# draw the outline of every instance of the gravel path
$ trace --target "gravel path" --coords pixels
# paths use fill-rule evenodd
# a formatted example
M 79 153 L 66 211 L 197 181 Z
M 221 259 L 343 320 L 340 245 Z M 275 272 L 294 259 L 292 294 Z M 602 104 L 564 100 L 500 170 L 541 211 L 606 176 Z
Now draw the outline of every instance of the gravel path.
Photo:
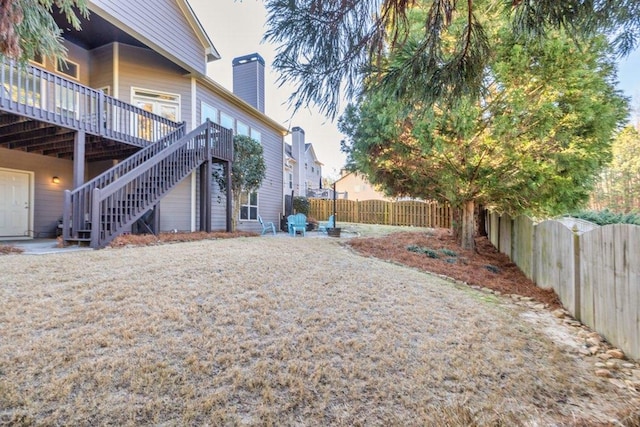
M 634 394 L 593 375 L 593 368 L 569 347 L 556 344 L 545 331 L 552 316 L 539 324 L 526 318 L 522 309 L 505 300 L 405 267 L 357 255 L 333 239 L 274 238 L 262 237 L 185 243 L 40 256 L 8 255 L 0 258 L 0 424 L 134 425 L 145 424 L 180 425 L 438 425 L 445 420 L 451 425 L 503 423 L 529 425 L 607 424 L 639 402 Z

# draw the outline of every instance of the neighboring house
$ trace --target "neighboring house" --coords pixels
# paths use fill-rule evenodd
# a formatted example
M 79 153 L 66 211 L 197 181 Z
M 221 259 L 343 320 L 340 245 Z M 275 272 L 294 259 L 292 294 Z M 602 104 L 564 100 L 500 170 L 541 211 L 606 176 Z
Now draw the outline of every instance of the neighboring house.
M 322 168 L 323 164 L 319 161 L 311 144 L 305 142 L 305 133 L 303 129 L 299 127 L 294 127 L 291 134 L 292 140 L 291 144 L 285 144 L 284 169 L 284 194 L 289 195 L 311 197 L 315 197 L 315 193 L 322 188 Z
M 0 59 L 0 239 L 54 237 L 61 219 L 64 239 L 70 242 L 88 242 L 94 247 L 103 246 L 120 233 L 131 231 L 185 231 L 229 229 L 231 221 L 228 199 L 212 184 L 211 171 L 218 163 L 228 171 L 232 157 L 232 134 L 249 135 L 263 145 L 267 171 L 266 179 L 257 194 L 243 196 L 244 207 L 238 229 L 259 232 L 258 213 L 267 221 L 275 221 L 283 212 L 283 139 L 288 130 L 264 114 L 264 98 L 234 94 L 206 76 L 207 63 L 221 58 L 186 0 L 96 0 L 88 2 L 91 15 L 89 20 L 82 19 L 82 31 L 70 30 L 58 11 L 53 14 L 62 29 L 69 62 L 63 65 L 37 59 L 24 68 Z M 260 56 L 253 54 L 234 62 L 234 80 L 247 75 L 247 86 L 259 80 L 260 69 L 254 63 Z M 234 81 L 234 88 L 242 89 L 244 82 Z
M 352 172 L 347 172 L 343 170 L 342 175 L 335 183 L 335 187 L 338 198 L 344 199 L 365 201 L 363 200 L 378 200 L 393 201 L 398 199 L 385 196 L 383 192 L 376 189 L 363 175 Z

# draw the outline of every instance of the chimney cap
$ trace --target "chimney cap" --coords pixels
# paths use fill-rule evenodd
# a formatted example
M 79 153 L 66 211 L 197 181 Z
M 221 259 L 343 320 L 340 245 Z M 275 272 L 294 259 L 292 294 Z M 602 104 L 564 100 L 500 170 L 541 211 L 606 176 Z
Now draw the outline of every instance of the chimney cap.
M 238 65 L 245 64 L 245 63 L 257 61 L 264 66 L 265 62 L 261 55 L 257 53 L 253 53 L 251 54 L 246 55 L 239 57 L 237 57 L 232 60 L 232 66 L 234 67 Z
M 297 126 L 292 128 L 292 132 L 300 132 L 304 134 L 306 132 L 300 127 Z

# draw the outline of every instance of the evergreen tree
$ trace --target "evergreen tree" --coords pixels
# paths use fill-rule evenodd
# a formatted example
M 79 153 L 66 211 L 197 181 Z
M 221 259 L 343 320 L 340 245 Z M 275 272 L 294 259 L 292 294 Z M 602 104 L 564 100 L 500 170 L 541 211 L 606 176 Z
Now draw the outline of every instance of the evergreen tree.
M 68 23 L 76 30 L 80 30 L 80 23 L 79 16 L 88 17 L 88 9 L 85 0 L 0 0 L 0 58 L 5 57 L 23 62 L 38 56 L 48 57 L 54 60 L 60 60 L 66 58 L 66 51 L 62 43 L 62 32 L 56 23 L 52 15 L 54 4 L 65 17 Z
M 604 37 L 595 37 L 579 47 L 562 31 L 549 34 L 546 39 L 524 44 L 507 27 L 497 27 L 491 35 L 497 46 L 495 53 L 485 68 L 479 99 L 472 95 L 462 96 L 454 103 L 419 103 L 396 97 L 385 88 L 368 91 L 357 107 L 349 108 L 339 122 L 340 129 L 351 139 L 344 145 L 354 168 L 364 172 L 372 183 L 381 185 L 389 195 L 405 195 L 448 202 L 462 213 L 458 229 L 462 247 L 472 248 L 474 244 L 474 211 L 478 204 L 515 215 L 523 212 L 540 215 L 566 212 L 586 201 L 599 171 L 609 160 L 611 134 L 626 117 L 626 101 L 615 89 L 615 68 L 608 54 L 608 45 Z M 398 53 L 389 58 L 390 66 L 400 68 L 415 55 L 412 49 L 420 49 L 420 43 L 408 41 Z
M 637 44 L 637 38 L 640 33 L 640 2 L 633 0 L 584 1 L 578 0 L 494 0 L 490 1 L 422 0 L 265 0 L 268 13 L 266 40 L 279 46 L 273 65 L 280 74 L 280 81 L 295 84 L 296 88 L 289 101 L 297 108 L 312 104 L 334 117 L 339 110 L 341 99 L 353 99 L 360 93 L 364 81 L 381 83 L 394 89 L 396 95 L 412 96 L 418 102 L 440 102 L 468 95 L 479 95 L 485 66 L 500 42 L 487 36 L 487 21 L 509 19 L 510 33 L 530 39 L 543 38 L 562 28 L 576 41 L 602 31 L 607 34 L 620 54 L 630 53 Z M 388 69 L 384 59 L 389 51 L 396 51 L 411 39 L 408 12 L 416 8 L 425 10 L 418 27 L 421 33 L 411 57 L 402 62 L 402 68 Z M 414 86 L 416 79 L 424 84 Z
M 600 174 L 600 179 L 592 195 L 591 205 L 599 209 L 608 209 L 620 213 L 640 212 L 640 155 L 640 133 L 632 126 L 628 126 L 619 132 L 613 142 L 612 149 L 613 154 L 611 164 Z

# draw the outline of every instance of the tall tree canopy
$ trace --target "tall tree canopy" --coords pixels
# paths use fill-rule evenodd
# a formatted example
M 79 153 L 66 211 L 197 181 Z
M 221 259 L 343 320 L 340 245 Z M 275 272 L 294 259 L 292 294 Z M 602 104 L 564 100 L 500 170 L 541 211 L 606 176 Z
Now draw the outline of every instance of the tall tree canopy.
M 79 16 L 88 16 L 88 9 L 85 0 L 0 0 L 0 58 L 5 57 L 18 60 L 23 62 L 38 56 L 47 57 L 57 60 L 66 58 L 66 51 L 62 43 L 61 32 L 52 15 L 54 5 L 59 9 L 73 29 L 80 29 L 80 23 Z
M 480 80 L 480 96 L 460 96 L 457 102 L 444 104 L 411 102 L 396 97 L 384 87 L 368 91 L 357 107 L 350 107 L 339 122 L 340 128 L 350 139 L 345 145 L 352 166 L 368 175 L 372 183 L 381 185 L 388 193 L 446 201 L 462 211 L 461 242 L 467 248 L 473 247 L 474 208 L 478 204 L 511 213 L 553 214 L 566 211 L 587 200 L 598 170 L 610 159 L 610 135 L 626 117 L 626 101 L 615 89 L 615 68 L 607 54 L 608 45 L 604 37 L 595 37 L 578 47 L 563 31 L 557 31 L 538 41 L 524 44 L 505 26 L 490 33 L 497 47 Z M 409 40 L 389 61 L 391 67 L 401 67 L 412 58 L 411 50 L 420 44 Z M 424 82 L 419 80 L 414 83 L 417 92 Z
M 294 83 L 297 87 L 290 100 L 296 108 L 312 104 L 334 117 L 339 110 L 340 100 L 344 98 L 352 99 L 361 90 L 364 77 L 392 86 L 398 94 L 409 94 L 422 101 L 433 102 L 447 98 L 454 99 L 467 94 L 478 95 L 484 68 L 496 41 L 489 41 L 483 16 L 488 13 L 509 20 L 512 34 L 544 37 L 552 31 L 562 28 L 576 39 L 599 32 L 609 34 L 619 54 L 626 54 L 636 46 L 640 28 L 640 2 L 633 0 L 588 1 L 578 0 L 490 0 L 487 8 L 482 1 L 432 0 L 266 0 L 269 27 L 264 39 L 279 46 L 273 65 L 280 73 L 280 82 Z M 408 11 L 416 7 L 426 7 L 420 27 L 421 37 L 401 68 L 389 69 L 384 62 L 385 54 L 405 44 L 409 38 Z M 429 84 L 411 85 L 416 78 Z
M 599 209 L 609 209 L 615 212 L 621 213 L 640 212 L 640 155 L 640 134 L 637 129 L 632 126 L 627 126 L 617 134 L 612 146 L 612 161 L 602 173 L 592 196 L 592 205 Z

